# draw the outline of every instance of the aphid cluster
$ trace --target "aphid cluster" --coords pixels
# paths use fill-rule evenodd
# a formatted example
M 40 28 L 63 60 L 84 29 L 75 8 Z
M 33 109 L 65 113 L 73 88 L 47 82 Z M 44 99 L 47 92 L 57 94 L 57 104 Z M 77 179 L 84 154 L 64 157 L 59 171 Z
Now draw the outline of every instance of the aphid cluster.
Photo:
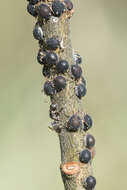
M 53 3 L 47 3 L 46 4 L 44 0 L 28 0 L 27 11 L 33 16 L 39 18 L 33 30 L 33 35 L 35 39 L 39 41 L 40 47 L 37 57 L 37 60 L 39 64 L 43 65 L 42 72 L 42 73 L 46 78 L 50 78 L 45 82 L 44 87 L 44 91 L 46 95 L 51 96 L 62 90 L 66 87 L 66 78 L 62 75 L 64 74 L 68 71 L 69 67 L 69 63 L 65 60 L 60 59 L 57 54 L 56 51 L 60 46 L 60 41 L 54 36 L 50 38 L 45 41 L 44 38 L 43 26 L 44 22 L 40 22 L 40 19 L 45 22 L 50 19 L 51 16 L 60 17 L 66 12 L 71 12 L 73 8 L 73 3 L 69 0 L 63 0 L 65 1 L 55 0 L 51 2 Z M 55 74 L 55 76 L 53 80 L 50 79 L 51 74 L 52 70 Z
M 82 75 L 82 69 L 79 64 L 83 63 L 82 62 L 82 59 L 80 55 L 77 53 L 73 53 L 73 57 L 75 64 L 72 65 L 71 68 L 72 77 L 76 82 L 75 92 L 76 96 L 80 99 L 85 96 L 87 92 L 86 85 L 86 81 L 84 77 Z
M 80 99 L 85 96 L 87 91 L 86 88 L 86 81 L 82 75 L 82 69 L 79 64 L 81 64 L 82 60 L 81 56 L 77 53 L 73 54 L 74 62 L 76 64 L 70 65 L 68 61 L 59 57 L 57 52 L 61 50 L 61 45 L 60 41 L 56 36 L 52 36 L 52 37 L 45 40 L 45 36 L 43 30 L 43 26 L 52 16 L 60 18 L 64 13 L 71 14 L 73 13 L 73 5 L 71 0 L 56 0 L 48 2 L 48 0 L 46 2 L 46 4 L 44 0 L 28 0 L 27 10 L 29 14 L 37 18 L 38 20 L 33 30 L 33 35 L 35 39 L 39 41 L 40 48 L 38 52 L 37 59 L 38 63 L 43 66 L 42 70 L 42 74 L 46 77 L 46 81 L 43 88 L 44 92 L 47 96 L 50 96 L 52 101 L 52 97 L 66 88 L 67 83 L 66 76 L 66 72 L 70 75 L 75 85 L 74 91 L 76 96 Z M 83 119 L 76 114 L 75 114 L 70 117 L 68 121 L 66 130 L 71 133 L 76 132 L 79 130 L 83 130 L 85 132 L 89 130 L 92 126 L 92 118 L 87 114 L 85 114 Z M 95 140 L 93 136 L 88 133 L 85 137 L 85 148 L 79 155 L 79 162 L 86 164 L 90 162 L 92 158 L 91 150 L 95 144 Z M 55 122 L 59 120 L 59 115 L 58 106 L 54 101 L 50 106 L 50 116 Z M 92 190 L 96 184 L 96 180 L 92 175 L 87 178 L 83 180 L 83 186 L 88 190 Z M 41 23 L 40 21 L 41 18 Z
M 44 86 L 44 90 L 45 94 L 49 96 L 53 96 L 55 93 L 59 92 L 65 88 L 66 86 L 66 80 L 64 76 L 62 75 L 65 74 L 70 68 L 72 76 L 76 82 L 75 91 L 76 96 L 80 99 L 84 96 L 85 96 L 87 91 L 86 88 L 86 84 L 85 80 L 82 76 L 82 70 L 80 66 L 79 65 L 82 61 L 82 57 L 78 54 L 74 54 L 75 64 L 73 65 L 69 68 L 69 63 L 65 60 L 59 59 L 59 58 L 56 52 L 57 49 L 60 48 L 60 41 L 54 36 L 50 38 L 45 41 L 44 38 L 43 26 L 42 22 L 39 22 L 40 18 L 45 21 L 47 21 L 51 16 L 60 17 L 66 12 L 73 12 L 73 5 L 71 1 L 72 0 L 55 0 L 48 4 L 43 0 L 28 0 L 27 11 L 33 16 L 39 18 L 33 30 L 33 35 L 35 39 L 39 41 L 40 47 L 37 57 L 37 60 L 39 64 L 43 65 L 42 72 L 42 73 L 46 78 L 50 78 L 52 70 L 57 75 L 59 75 L 52 81 L 48 80 Z
M 73 13 L 73 5 L 71 1 L 72 0 L 62 0 L 64 1 L 56 0 L 52 1 L 52 4 L 47 5 L 45 2 L 45 0 L 26 0 L 29 2 L 27 6 L 27 10 L 29 14 L 35 17 L 39 16 L 41 18 L 47 20 L 52 16 L 60 17 L 64 12 L 69 11 Z
M 89 130 L 92 126 L 93 122 L 91 116 L 87 114 L 85 114 L 83 120 L 76 114 L 76 115 L 71 116 L 68 122 L 67 129 L 70 132 L 75 132 L 79 130 L 84 130 L 85 132 Z M 84 138 L 84 141 L 85 149 L 80 152 L 79 156 L 79 160 L 81 163 L 88 164 L 92 159 L 94 157 L 92 153 L 95 145 L 95 138 L 90 134 L 86 134 Z M 94 189 L 94 188 L 96 184 L 96 180 L 93 176 L 89 176 L 82 181 L 83 185 L 83 188 L 84 186 L 86 190 L 90 190 Z

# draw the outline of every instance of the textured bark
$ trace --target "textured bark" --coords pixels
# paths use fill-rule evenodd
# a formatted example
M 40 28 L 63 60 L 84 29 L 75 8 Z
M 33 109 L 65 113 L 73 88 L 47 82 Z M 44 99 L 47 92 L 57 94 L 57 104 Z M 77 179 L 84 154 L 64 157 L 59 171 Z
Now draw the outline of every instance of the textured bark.
M 67 129 L 67 123 L 69 119 L 73 114 L 77 114 L 78 115 L 83 119 L 83 118 L 85 111 L 82 107 L 81 101 L 75 94 L 75 89 L 76 83 L 77 85 L 79 81 L 75 81 L 72 76 L 72 75 L 69 69 L 68 71 L 64 76 L 67 82 L 67 84 L 66 88 L 61 91 L 62 92 L 57 93 L 51 97 L 51 102 L 57 104 L 58 121 L 54 120 L 53 126 L 52 129 L 54 129 L 58 134 L 60 143 L 61 155 L 61 163 L 60 168 L 63 181 L 65 188 L 65 190 L 79 190 L 84 189 L 82 182 L 85 178 L 92 174 L 91 163 L 85 164 L 79 162 L 79 154 L 85 147 L 84 139 L 86 134 L 82 129 L 77 132 L 69 132 Z M 58 54 L 59 59 L 63 59 L 67 60 L 70 65 L 75 64 L 73 56 L 73 50 L 71 45 L 70 32 L 70 16 L 68 12 L 66 12 L 59 18 L 51 16 L 49 20 L 44 22 L 44 21 L 39 18 L 38 19 L 39 25 L 41 26 L 44 33 L 44 41 L 46 42 L 47 39 L 52 37 L 56 37 L 60 40 L 61 47 L 56 50 L 57 56 Z M 70 168 L 73 161 L 77 166 L 78 170 L 72 174 L 67 174 L 69 173 L 65 172 L 64 167 L 67 163 L 70 163 Z M 53 80 L 57 75 L 55 72 L 51 71 L 51 76 L 46 80 Z M 44 45 L 44 44 L 39 43 L 39 45 L 42 50 Z
M 58 133 L 59 137 L 61 153 L 61 162 L 62 162 L 60 167 L 63 180 L 65 188 L 65 190 L 78 190 L 83 189 L 82 183 L 82 179 L 83 179 L 92 174 L 91 167 L 91 163 L 85 164 L 80 164 L 80 172 L 74 175 L 67 175 L 63 172 L 62 167 L 65 163 L 76 161 L 78 165 L 79 161 L 79 153 L 85 148 L 84 141 L 85 132 L 83 130 L 76 132 L 68 132 L 66 129 L 68 120 L 72 115 L 77 113 L 83 119 L 84 111 L 81 104 L 81 100 L 79 100 L 75 94 L 75 87 L 76 83 L 73 79 L 70 71 L 64 75 L 65 76 L 67 83 L 67 87 L 63 90 L 51 98 L 51 102 L 55 102 L 58 106 L 57 111 L 59 114 L 59 121 L 56 122 L 56 129 L 58 128 L 57 127 L 61 129 Z M 43 29 L 45 36 L 45 38 L 49 38 L 53 36 L 57 36 L 60 41 L 61 41 L 64 48 L 58 51 L 57 53 L 60 58 L 68 61 L 70 65 L 74 64 L 73 53 L 71 44 L 70 33 L 70 19 L 68 19 L 65 13 L 61 18 L 51 17 L 51 18 L 48 22 L 43 25 Z M 55 77 L 52 73 L 51 78 L 52 79 Z

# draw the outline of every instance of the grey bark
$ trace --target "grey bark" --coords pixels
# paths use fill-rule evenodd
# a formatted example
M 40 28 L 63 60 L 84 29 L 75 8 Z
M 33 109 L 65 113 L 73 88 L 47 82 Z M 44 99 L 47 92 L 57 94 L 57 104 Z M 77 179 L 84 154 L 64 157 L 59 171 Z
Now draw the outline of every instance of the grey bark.
M 58 121 L 55 121 L 53 128 L 58 134 L 59 139 L 60 143 L 61 155 L 61 163 L 60 168 L 63 181 L 65 188 L 65 190 L 79 190 L 84 189 L 82 183 L 84 179 L 88 176 L 92 174 L 91 163 L 85 164 L 79 162 L 79 153 L 85 148 L 84 139 L 84 138 L 86 134 L 83 130 L 79 130 L 78 132 L 69 132 L 66 130 L 67 126 L 67 123 L 69 119 L 73 114 L 78 114 L 82 119 L 83 117 L 85 112 L 82 106 L 81 102 L 75 94 L 75 87 L 78 82 L 75 81 L 72 77 L 70 70 L 63 76 L 66 78 L 67 84 L 66 88 L 60 92 L 51 97 L 51 102 L 55 102 L 58 105 L 57 110 L 58 114 L 59 112 L 59 117 Z M 52 37 L 56 37 L 60 40 L 61 48 L 57 50 L 56 51 L 56 52 L 59 58 L 67 60 L 70 65 L 74 64 L 73 52 L 71 43 L 70 34 L 70 16 L 66 11 L 60 18 L 54 17 L 52 16 L 49 20 L 44 22 L 44 21 L 39 18 L 38 17 L 38 21 L 44 33 L 44 41 L 46 42 L 47 39 Z M 76 173 L 72 174 L 69 174 L 64 171 L 64 166 L 68 163 L 71 167 L 71 163 L 75 163 L 79 169 Z M 55 78 L 56 74 L 52 71 L 50 78 L 46 80 L 52 80 Z M 40 45 L 40 48 L 43 49 L 43 45 Z
M 63 182 L 64 182 L 65 190 L 77 190 L 84 189 L 82 185 L 82 180 L 86 178 L 88 176 L 92 174 L 91 163 L 85 164 L 81 164 L 80 168 L 80 172 L 74 175 L 66 175 L 62 170 L 62 166 L 66 163 L 71 162 L 75 162 L 73 161 L 79 162 L 79 153 L 85 148 L 84 143 L 84 139 L 85 133 L 84 131 L 72 132 L 71 133 L 66 130 L 68 120 L 72 115 L 77 113 L 83 119 L 84 111 L 82 107 L 81 100 L 79 100 L 75 94 L 75 87 L 76 83 L 72 78 L 71 72 L 69 70 L 68 73 L 64 75 L 66 79 L 67 83 L 67 85 L 66 89 L 62 90 L 62 91 L 51 98 L 51 102 L 55 102 L 58 106 L 57 110 L 59 113 L 59 121 L 57 122 L 57 126 L 61 129 L 58 133 L 60 143 L 61 155 L 61 167 L 60 165 Z M 53 17 L 46 23 L 43 25 L 43 29 L 45 36 L 46 39 L 55 36 L 57 36 L 60 41 L 61 41 L 62 45 L 64 48 L 61 50 L 57 52 L 58 56 L 62 59 L 64 59 L 68 61 L 70 65 L 74 64 L 73 53 L 71 44 L 70 33 L 70 19 L 65 17 L 67 16 L 63 14 L 63 16 L 59 18 Z M 54 79 L 55 75 L 51 75 L 51 79 Z

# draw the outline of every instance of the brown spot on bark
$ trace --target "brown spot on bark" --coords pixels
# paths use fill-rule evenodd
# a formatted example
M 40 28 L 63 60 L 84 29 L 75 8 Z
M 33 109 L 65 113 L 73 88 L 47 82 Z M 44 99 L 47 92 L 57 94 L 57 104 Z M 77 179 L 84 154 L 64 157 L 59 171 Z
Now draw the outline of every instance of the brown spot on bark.
M 73 175 L 79 173 L 80 171 L 80 163 L 78 162 L 69 162 L 65 163 L 62 167 L 62 171 L 66 174 L 69 175 Z

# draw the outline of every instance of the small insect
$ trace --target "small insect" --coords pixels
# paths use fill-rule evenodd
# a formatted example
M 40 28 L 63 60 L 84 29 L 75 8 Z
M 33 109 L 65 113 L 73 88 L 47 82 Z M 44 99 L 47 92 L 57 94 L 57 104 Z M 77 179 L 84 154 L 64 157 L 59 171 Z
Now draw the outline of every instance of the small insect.
M 75 79 L 76 80 L 80 78 L 82 74 L 82 68 L 77 64 L 75 64 L 71 66 L 71 72 L 73 76 Z
M 40 4 L 38 7 L 37 11 L 40 18 L 47 20 L 51 17 L 51 14 L 52 16 L 51 10 L 48 5 L 44 4 Z
M 75 87 L 75 92 L 76 96 L 80 99 L 86 95 L 87 89 L 86 91 L 86 86 L 82 83 L 78 85 Z
M 54 82 L 54 85 L 57 92 L 59 92 L 65 88 L 66 86 L 66 80 L 62 75 L 61 77 L 60 75 L 56 77 L 53 82 Z
M 51 37 L 53 38 L 49 38 L 46 43 L 48 51 L 49 50 L 55 50 L 59 47 L 60 43 L 58 39 Z
M 36 40 L 43 40 L 44 35 L 41 27 L 37 24 L 36 24 L 33 31 L 33 35 Z
M 95 177 L 91 176 L 88 176 L 84 181 L 83 186 L 87 189 L 85 190 L 89 190 L 94 189 L 94 188 L 96 185 L 96 181 Z
M 86 114 L 85 113 L 84 120 L 84 126 L 83 130 L 85 131 L 89 130 L 92 126 L 93 125 L 93 121 L 90 115 Z
M 95 139 L 91 134 L 87 134 L 84 138 L 84 143 L 86 147 L 86 148 L 91 149 L 95 146 Z
M 28 2 L 27 8 L 27 12 L 31 15 L 35 17 L 37 16 L 37 12 L 34 5 L 29 3 Z
M 56 71 L 59 73 L 63 73 L 64 75 L 65 71 L 66 73 L 69 67 L 69 65 L 67 61 L 65 60 L 61 60 L 57 63 L 56 67 Z
M 44 91 L 47 96 L 51 96 L 55 94 L 55 90 L 53 86 L 52 81 L 46 81 L 44 85 Z
M 50 111 L 49 112 L 50 118 L 56 121 L 59 121 L 59 112 L 57 110 L 57 104 L 53 103 L 50 105 Z
M 78 129 L 82 126 L 82 123 L 80 117 L 78 115 L 75 115 L 71 116 L 68 122 L 67 130 L 71 132 L 75 132 L 79 130 Z
M 63 14 L 65 10 L 65 6 L 61 1 L 57 0 L 55 0 L 55 2 L 54 0 L 52 4 L 52 8 L 54 15 L 54 16 L 59 17 Z
M 85 149 L 81 152 L 80 153 L 79 158 L 80 162 L 88 164 L 87 163 L 91 160 L 92 156 L 90 151 L 86 149 Z
M 64 2 L 66 6 L 66 7 L 70 12 L 73 8 L 73 3 L 69 0 L 64 0 Z
M 77 64 L 81 64 L 82 62 L 82 58 L 78 53 L 74 52 L 73 55 L 74 60 L 76 63 Z

